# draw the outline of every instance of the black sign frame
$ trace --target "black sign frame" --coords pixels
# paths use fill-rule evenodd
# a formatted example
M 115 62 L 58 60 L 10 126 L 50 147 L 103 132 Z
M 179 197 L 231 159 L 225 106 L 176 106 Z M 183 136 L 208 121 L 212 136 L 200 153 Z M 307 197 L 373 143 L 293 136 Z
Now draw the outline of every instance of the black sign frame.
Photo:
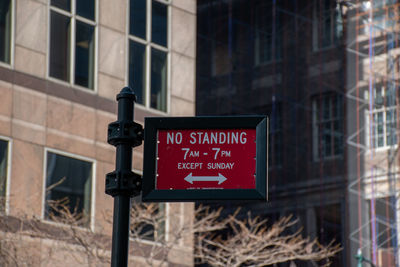
M 266 200 L 268 192 L 268 116 L 258 115 L 252 116 L 234 116 L 212 117 L 146 117 L 144 131 L 144 151 L 143 168 L 142 191 L 142 202 L 184 202 L 224 200 Z M 256 185 L 254 189 L 182 189 L 164 190 L 156 189 L 157 137 L 158 130 L 183 130 L 185 129 L 256 129 Z

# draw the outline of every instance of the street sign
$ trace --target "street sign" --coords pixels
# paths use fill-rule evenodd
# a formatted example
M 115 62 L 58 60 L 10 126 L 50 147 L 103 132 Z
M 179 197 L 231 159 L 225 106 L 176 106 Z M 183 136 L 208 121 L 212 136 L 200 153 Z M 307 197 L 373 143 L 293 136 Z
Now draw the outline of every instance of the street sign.
M 157 137 L 157 160 L 156 189 L 164 189 L 168 190 L 177 189 L 255 189 L 256 155 L 256 129 L 214 129 L 210 130 L 196 129 L 189 130 L 159 130 Z
M 267 118 L 263 116 L 242 116 L 238 117 L 211 117 L 145 118 L 145 140 L 143 178 L 143 201 L 188 201 L 229 199 L 233 200 L 244 199 L 265 199 L 267 194 L 267 181 L 266 177 L 267 171 Z

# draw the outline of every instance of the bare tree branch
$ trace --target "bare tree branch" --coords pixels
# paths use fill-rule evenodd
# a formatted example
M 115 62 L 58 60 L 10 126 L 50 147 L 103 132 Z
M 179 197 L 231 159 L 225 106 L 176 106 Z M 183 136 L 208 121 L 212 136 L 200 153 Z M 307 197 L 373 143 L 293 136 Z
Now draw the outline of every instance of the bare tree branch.
M 197 233 L 195 246 L 196 256 L 200 262 L 207 263 L 213 266 L 250 266 L 271 265 L 275 263 L 285 262 L 294 260 L 313 261 L 320 261 L 328 259 L 338 253 L 341 249 L 339 244 L 334 244 L 334 241 L 325 246 L 321 245 L 316 239 L 303 238 L 301 233 L 303 229 L 299 228 L 295 233 L 287 233 L 289 229 L 297 224 L 299 220 L 293 220 L 291 216 L 283 217 L 270 227 L 267 227 L 267 220 L 263 220 L 258 217 L 252 217 L 249 215 L 247 219 L 242 221 L 237 219 L 235 214 L 230 216 L 225 222 L 225 229 L 230 232 L 226 236 L 213 232 L 209 233 L 201 231 Z
M 168 218 L 159 203 L 133 203 L 131 213 L 131 225 L 132 255 L 141 257 L 148 266 L 165 266 L 172 251 L 182 245 L 181 240 L 188 236 L 195 236 L 194 247 L 196 260 L 215 266 L 259 266 L 295 260 L 314 261 L 318 262 L 328 259 L 337 253 L 342 249 L 333 241 L 325 246 L 320 244 L 316 239 L 312 240 L 303 237 L 301 228 L 293 232 L 288 231 L 298 225 L 298 220 L 293 220 L 291 216 L 282 218 L 271 226 L 267 228 L 267 221 L 249 215 L 244 221 L 237 218 L 239 209 L 229 216 L 221 216 L 222 209 L 214 210 L 206 206 L 198 206 L 194 213 L 196 220 L 191 224 L 173 225 L 167 228 L 167 219 L 171 222 L 182 221 L 179 214 L 170 213 Z M 48 201 L 49 211 L 48 218 L 56 224 L 45 223 L 40 219 L 23 215 L 15 217 L 5 215 L 0 217 L 0 261 L 3 266 L 33 266 L 60 261 L 59 253 L 67 254 L 77 263 L 83 266 L 92 266 L 109 265 L 110 259 L 110 237 L 95 233 L 89 228 L 83 226 L 88 225 L 89 219 L 88 215 L 78 211 L 77 207 L 69 207 L 70 201 L 66 198 L 55 201 Z M 44 254 L 43 247 L 39 250 L 34 247 L 41 240 L 49 240 L 54 241 L 56 245 L 48 245 Z M 105 217 L 111 225 L 111 210 Z

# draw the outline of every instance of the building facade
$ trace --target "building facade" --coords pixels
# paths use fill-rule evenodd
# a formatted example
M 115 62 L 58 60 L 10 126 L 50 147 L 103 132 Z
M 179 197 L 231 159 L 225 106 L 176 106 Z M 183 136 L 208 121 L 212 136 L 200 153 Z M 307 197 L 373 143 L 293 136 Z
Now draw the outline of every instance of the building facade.
M 265 114 L 270 117 L 269 150 L 269 203 L 231 203 L 225 207 L 234 209 L 239 205 L 247 207 L 244 211 L 267 217 L 273 220 L 284 215 L 293 214 L 299 218 L 306 236 L 319 239 L 323 245 L 333 240 L 341 244 L 344 249 L 334 258 L 331 266 L 357 266 L 355 255 L 359 252 L 378 266 L 399 266 L 398 231 L 399 227 L 398 198 L 398 106 L 399 54 L 398 27 L 399 1 L 285 1 L 252 1 L 234 0 L 224 1 L 204 0 L 197 3 L 197 71 L 196 115 Z M 314 266 L 310 263 L 295 262 L 296 266 Z
M 98 0 L 84 1 L 0 0 L 0 172 L 1 212 L 3 218 L 26 219 L 36 219 L 42 228 L 62 229 L 66 225 L 56 222 L 61 213 L 54 205 L 59 199 L 67 199 L 67 212 L 79 214 L 78 229 L 107 237 L 105 242 L 111 242 L 110 212 L 112 208 L 113 199 L 104 193 L 105 174 L 115 169 L 115 149 L 107 143 L 107 125 L 116 119 L 116 94 L 126 85 L 133 87 L 138 99 L 135 108 L 135 121 L 142 124 L 146 116 L 192 116 L 195 112 L 196 4 L 195 0 L 129 0 L 108 1 Z M 159 209 L 165 219 L 162 225 L 166 238 L 170 230 L 190 222 L 193 214 L 193 205 L 180 203 L 166 205 Z M 167 262 L 181 266 L 193 265 L 192 238 L 187 236 L 180 239 L 169 252 Z M 27 237 L 39 256 L 36 262 L 37 266 L 57 266 L 57 262 L 46 262 L 48 247 L 56 248 L 60 243 L 53 244 L 50 239 Z M 70 257 L 61 250 L 57 258 L 65 259 L 58 266 L 78 264 L 93 265 L 78 248 L 76 257 Z M 134 149 L 133 169 L 138 173 L 142 172 L 143 146 Z M 130 262 L 134 266 L 145 263 L 151 252 L 150 248 L 144 255 L 132 250 Z M 151 248 L 157 242 L 153 241 L 131 240 L 131 247 L 136 248 L 140 242 L 147 242 Z M 109 257 L 107 249 L 104 254 Z

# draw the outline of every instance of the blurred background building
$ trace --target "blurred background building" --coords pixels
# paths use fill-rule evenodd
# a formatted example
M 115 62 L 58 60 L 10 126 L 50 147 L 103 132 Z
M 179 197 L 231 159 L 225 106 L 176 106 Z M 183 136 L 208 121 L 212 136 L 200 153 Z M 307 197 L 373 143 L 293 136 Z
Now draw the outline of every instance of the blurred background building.
M 145 116 L 195 115 L 195 60 L 196 2 L 192 0 L 119 0 L 113 1 L 91 0 L 49 0 L 0 0 L 0 185 L 2 222 L 6 221 L 4 216 L 15 218 L 38 218 L 43 228 L 56 230 L 65 227 L 52 221 L 58 214 L 49 203 L 68 196 L 71 212 L 76 211 L 82 214 L 80 226 L 98 234 L 107 235 L 110 242 L 111 227 L 106 216 L 112 209 L 113 199 L 104 193 L 105 174 L 114 170 L 115 148 L 107 144 L 107 124 L 116 120 L 116 95 L 125 85 L 132 85 L 139 100 L 135 108 L 135 120 L 143 124 Z M 181 218 L 192 217 L 193 204 L 164 204 L 158 212 L 164 212 L 166 218 L 163 227 L 176 227 L 189 221 Z M 192 238 L 181 239 L 171 252 L 181 257 L 170 256 L 167 261 L 182 266 L 193 265 Z M 45 266 L 47 241 L 39 238 L 26 239 L 38 253 L 37 266 Z M 77 252 L 77 257 L 69 257 L 60 252 L 57 259 L 64 259 L 61 266 L 79 265 L 79 255 L 82 264 L 90 262 Z M 134 151 L 134 170 L 140 173 L 142 169 L 142 146 Z M 143 260 L 131 258 L 133 266 L 143 265 Z M 146 236 L 151 241 L 155 236 Z
M 0 186 L 2 218 L 37 218 L 45 228 L 60 229 L 64 226 L 52 221 L 51 201 L 68 196 L 71 205 L 83 214 L 81 228 L 110 236 L 111 230 L 104 215 L 112 208 L 112 199 L 104 194 L 104 175 L 114 169 L 115 149 L 106 142 L 107 124 L 116 120 L 115 95 L 126 85 L 132 85 L 138 97 L 134 119 L 142 123 L 145 116 L 267 114 L 270 118 L 269 155 L 269 203 L 232 203 L 225 205 L 230 210 L 243 205 L 243 217 L 248 211 L 274 220 L 291 213 L 299 217 L 305 234 L 325 244 L 334 239 L 343 245 L 343 251 L 334 259 L 333 266 L 356 266 L 355 256 L 359 250 L 378 266 L 399 266 L 398 230 L 400 226 L 399 201 L 398 109 L 399 53 L 399 2 L 394 0 L 355 1 L 313 0 L 308 1 L 290 0 L 98 0 L 86 1 L 0 0 Z M 160 206 L 159 211 L 165 213 L 165 231 L 186 223 L 193 215 L 193 204 L 174 203 Z M 193 265 L 192 238 L 185 237 L 177 243 L 168 259 L 170 264 Z M 48 241 L 30 237 L 29 242 L 44 255 Z M 142 166 L 142 147 L 134 150 L 134 169 L 140 173 Z M 314 266 L 313 263 L 295 263 L 299 266 Z M 72 257 L 64 265 L 77 264 Z M 158 230 L 145 239 L 154 240 Z M 135 257 L 132 264 L 143 261 Z
M 398 172 L 399 162 L 398 148 L 399 52 L 399 2 L 394 0 L 353 1 L 318 0 L 306 1 L 287 0 L 255 1 L 235 0 L 198 0 L 197 5 L 197 26 L 196 115 L 267 114 L 270 118 L 269 155 L 269 203 L 231 203 L 224 206 L 230 210 L 244 205 L 243 214 L 249 211 L 274 220 L 282 215 L 295 214 L 304 227 L 305 235 L 318 238 L 323 245 L 333 240 L 342 244 L 343 250 L 333 261 L 332 266 L 357 266 L 355 256 L 360 248 L 364 256 L 379 266 L 399 266 L 398 230 L 400 225 Z M 311 263 L 295 263 L 299 266 L 315 266 Z

